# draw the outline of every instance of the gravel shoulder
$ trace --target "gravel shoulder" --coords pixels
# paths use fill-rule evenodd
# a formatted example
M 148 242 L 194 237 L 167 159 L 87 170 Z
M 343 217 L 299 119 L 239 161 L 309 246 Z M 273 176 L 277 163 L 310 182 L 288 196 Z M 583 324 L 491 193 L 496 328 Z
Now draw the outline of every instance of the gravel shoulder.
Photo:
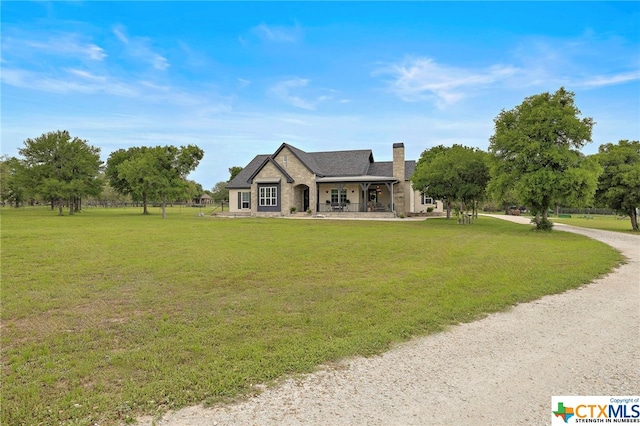
M 493 314 L 476 322 L 459 325 L 439 334 L 414 339 L 378 356 L 348 359 L 299 378 L 288 379 L 256 396 L 235 404 L 206 408 L 196 406 L 169 413 L 154 423 L 151 418 L 140 419 L 141 425 L 175 426 L 246 425 L 476 425 L 549 424 L 551 412 L 551 395 L 640 395 L 640 236 L 587 229 L 556 224 L 557 230 L 579 233 L 604 242 L 619 250 L 628 258 L 628 262 L 610 274 L 583 287 L 516 306 L 507 312 Z M 495 216 L 521 223 L 529 223 L 529 218 Z

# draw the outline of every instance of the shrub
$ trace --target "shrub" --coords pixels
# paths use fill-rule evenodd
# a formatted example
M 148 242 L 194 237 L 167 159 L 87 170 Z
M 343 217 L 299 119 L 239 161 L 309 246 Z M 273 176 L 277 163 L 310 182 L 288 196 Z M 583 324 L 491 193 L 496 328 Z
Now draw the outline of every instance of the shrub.
M 554 223 L 549 220 L 545 218 L 540 218 L 537 222 L 535 217 L 534 217 L 531 222 L 535 224 L 536 226 L 535 230 L 544 231 L 551 231 L 553 227 Z

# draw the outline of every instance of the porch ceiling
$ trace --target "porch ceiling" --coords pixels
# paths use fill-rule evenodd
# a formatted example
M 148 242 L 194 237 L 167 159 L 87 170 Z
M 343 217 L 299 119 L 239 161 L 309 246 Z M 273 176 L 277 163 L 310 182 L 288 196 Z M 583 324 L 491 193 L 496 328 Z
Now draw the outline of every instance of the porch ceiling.
M 394 183 L 398 182 L 398 179 L 394 177 L 384 176 L 376 176 L 362 175 L 360 176 L 353 176 L 331 177 L 321 177 L 316 179 L 316 183 L 327 183 L 350 182 L 389 182 Z

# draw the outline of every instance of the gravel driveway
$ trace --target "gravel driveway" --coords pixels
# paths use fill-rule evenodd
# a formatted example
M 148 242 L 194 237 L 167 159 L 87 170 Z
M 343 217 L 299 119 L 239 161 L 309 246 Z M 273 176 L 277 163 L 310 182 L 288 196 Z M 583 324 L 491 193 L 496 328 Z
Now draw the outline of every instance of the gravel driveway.
M 479 425 L 550 424 L 551 395 L 640 395 L 640 236 L 578 228 L 557 224 L 555 229 L 582 234 L 609 244 L 629 258 L 629 262 L 611 274 L 584 287 L 516 306 L 508 312 L 493 314 L 482 320 L 453 327 L 444 333 L 414 339 L 380 356 L 350 359 L 298 379 L 289 379 L 257 396 L 236 404 L 212 408 L 192 407 L 168 414 L 155 424 L 176 426 L 245 425 Z M 522 223 L 529 223 L 529 218 L 495 216 Z M 143 425 L 153 424 L 149 418 L 140 420 Z

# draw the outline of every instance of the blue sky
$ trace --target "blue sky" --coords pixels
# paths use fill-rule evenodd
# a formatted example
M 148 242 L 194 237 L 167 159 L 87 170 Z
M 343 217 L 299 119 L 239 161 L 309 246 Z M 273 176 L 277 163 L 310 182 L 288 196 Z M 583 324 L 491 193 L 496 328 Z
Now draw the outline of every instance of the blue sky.
M 245 165 L 257 154 L 270 154 L 284 141 L 306 151 L 372 149 L 377 161 L 391 160 L 393 142 L 404 142 L 407 159 L 418 159 L 422 151 L 438 144 L 460 144 L 486 149 L 499 110 L 513 108 L 528 96 L 564 87 L 572 91 L 583 116 L 594 117 L 593 143 L 582 149 L 586 154 L 595 153 L 600 144 L 625 139 L 640 140 L 640 2 L 299 2 L 1 2 L 1 119 L 2 153 L 15 157 L 24 140 L 52 130 L 67 130 L 101 148 L 104 161 L 114 149 L 138 146 L 197 144 L 206 154 L 191 178 L 207 189 L 229 178 L 228 167 Z

